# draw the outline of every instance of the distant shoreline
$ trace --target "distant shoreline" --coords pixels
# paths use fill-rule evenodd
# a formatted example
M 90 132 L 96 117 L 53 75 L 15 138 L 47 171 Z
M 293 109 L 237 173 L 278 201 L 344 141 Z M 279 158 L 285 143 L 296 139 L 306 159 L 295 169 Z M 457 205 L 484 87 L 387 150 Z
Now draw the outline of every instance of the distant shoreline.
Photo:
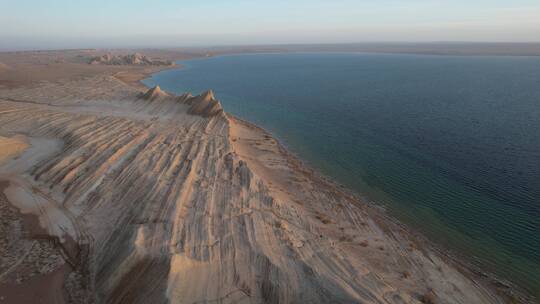
M 272 52 L 355 52 L 401 54 L 436 55 L 475 56 L 540 56 L 540 42 L 364 42 L 362 43 L 341 43 L 275 44 L 240 45 L 225 45 L 205 46 L 128 48 L 135 50 L 147 51 L 162 50 L 174 52 L 215 55 Z M 77 48 L 55 49 L 34 49 L 22 48 L 0 49 L 0 53 L 16 53 L 20 54 L 29 53 L 60 52 L 122 50 L 122 48 L 112 48 L 101 47 L 83 49 Z

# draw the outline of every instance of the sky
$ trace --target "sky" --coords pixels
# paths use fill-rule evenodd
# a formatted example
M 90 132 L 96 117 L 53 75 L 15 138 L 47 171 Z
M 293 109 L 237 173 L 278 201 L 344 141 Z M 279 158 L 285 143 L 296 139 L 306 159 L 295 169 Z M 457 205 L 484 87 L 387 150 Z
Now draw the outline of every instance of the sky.
M 64 0 L 0 0 L 0 49 L 19 48 L 108 47 L 164 47 L 254 44 L 383 42 L 473 41 L 480 42 L 523 42 L 540 41 L 540 0 L 308 0 L 164 0 L 160 1 L 140 0 L 102 0 L 86 1 Z

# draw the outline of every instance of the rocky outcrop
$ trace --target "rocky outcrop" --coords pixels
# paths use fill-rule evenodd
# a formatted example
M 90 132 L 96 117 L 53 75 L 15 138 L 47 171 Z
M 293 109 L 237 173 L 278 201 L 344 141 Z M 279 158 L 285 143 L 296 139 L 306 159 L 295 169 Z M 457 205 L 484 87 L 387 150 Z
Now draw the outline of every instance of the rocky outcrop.
M 188 112 L 189 114 L 198 115 L 202 116 L 207 117 L 215 116 L 223 112 L 223 109 L 219 100 L 215 99 L 213 91 L 209 90 L 201 95 L 187 99 L 186 103 L 190 105 Z
M 117 65 L 138 65 L 161 66 L 170 66 L 174 65 L 174 62 L 170 61 L 152 59 L 139 53 L 133 53 L 135 54 L 123 55 L 115 55 L 107 54 L 100 56 L 94 57 L 89 60 L 89 64 Z
M 159 86 L 155 86 L 144 93 L 139 93 L 138 98 L 143 100 L 150 101 L 160 100 L 164 102 L 174 102 L 188 106 L 187 111 L 188 114 L 206 117 L 212 117 L 224 113 L 221 103 L 215 97 L 213 91 L 210 90 L 197 96 L 193 96 L 188 93 L 177 96 L 169 94 L 161 90 Z
M 139 98 L 146 100 L 153 100 L 161 98 L 166 98 L 171 96 L 167 93 L 161 90 L 159 86 L 155 86 L 147 91 L 147 92 L 139 94 Z

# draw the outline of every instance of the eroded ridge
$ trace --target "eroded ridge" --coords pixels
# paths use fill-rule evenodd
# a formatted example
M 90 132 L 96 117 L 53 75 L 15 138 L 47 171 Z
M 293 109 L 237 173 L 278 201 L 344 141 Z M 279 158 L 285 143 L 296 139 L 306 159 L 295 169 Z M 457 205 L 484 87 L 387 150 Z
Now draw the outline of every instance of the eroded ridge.
M 2 179 L 37 193 L 66 217 L 73 230 L 55 230 L 74 275 L 65 275 L 66 301 L 94 303 L 418 303 L 432 299 L 442 303 L 496 303 L 501 302 L 479 283 L 464 274 L 429 249 L 419 249 L 405 231 L 379 217 L 367 208 L 302 167 L 285 153 L 271 136 L 261 130 L 228 116 L 211 91 L 197 96 L 175 96 L 156 87 L 143 94 L 111 77 L 97 77 L 58 84 L 47 83 L 33 89 L 0 91 L 0 131 L 6 135 L 23 134 L 28 137 L 54 139 L 62 142 L 58 151 L 17 174 L 2 175 Z M 75 245 L 67 245 L 72 238 Z

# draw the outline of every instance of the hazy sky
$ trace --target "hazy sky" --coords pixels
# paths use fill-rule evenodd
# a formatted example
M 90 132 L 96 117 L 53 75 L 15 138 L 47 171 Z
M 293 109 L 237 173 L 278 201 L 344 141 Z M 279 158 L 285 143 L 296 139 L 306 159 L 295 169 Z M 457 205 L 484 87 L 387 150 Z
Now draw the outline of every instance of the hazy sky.
M 540 0 L 331 0 L 175 0 L 152 1 L 132 0 L 96 0 L 90 1 L 58 0 L 0 0 L 0 49 L 15 47 L 65 47 L 172 46 L 234 44 L 355 42 L 376 41 L 540 41 Z

